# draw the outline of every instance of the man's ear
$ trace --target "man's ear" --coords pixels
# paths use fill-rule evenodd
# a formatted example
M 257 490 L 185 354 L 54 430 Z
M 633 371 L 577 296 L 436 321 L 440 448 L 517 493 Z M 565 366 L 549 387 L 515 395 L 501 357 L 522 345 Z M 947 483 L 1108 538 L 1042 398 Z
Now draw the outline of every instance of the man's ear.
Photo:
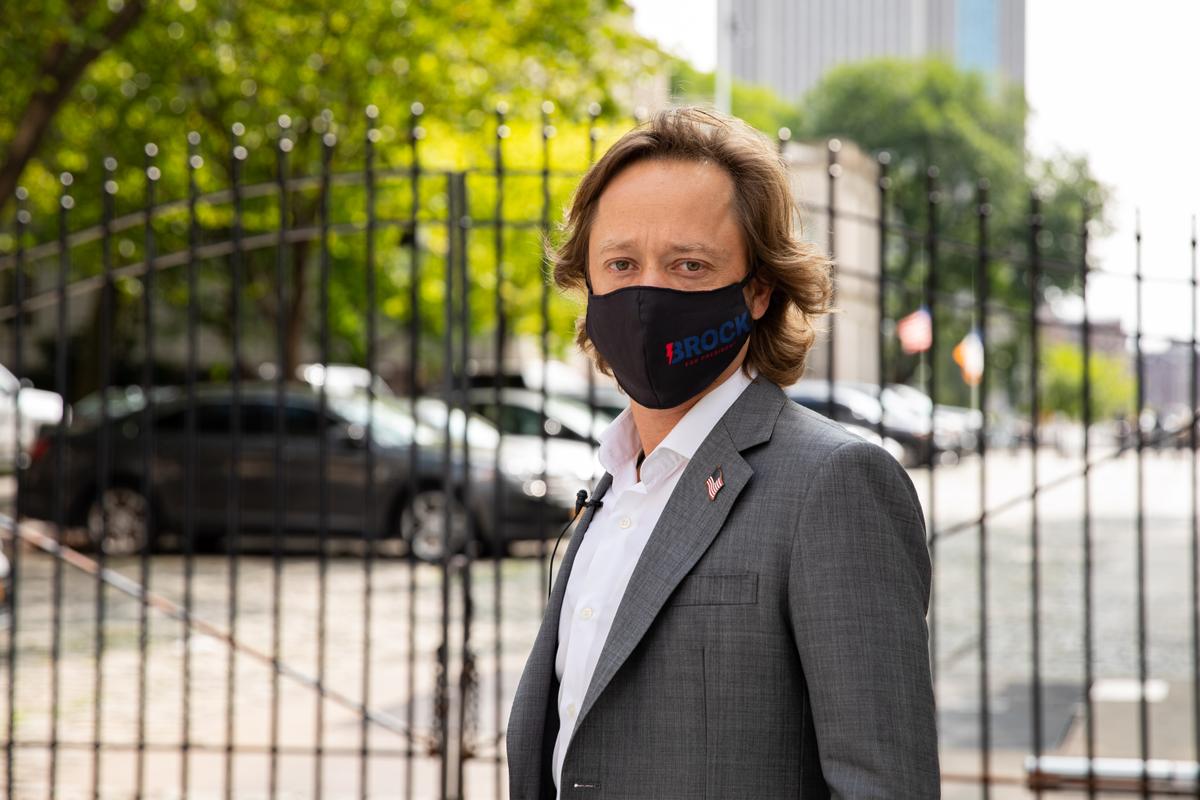
M 762 281 L 759 277 L 754 276 L 747 287 L 751 292 L 751 298 L 749 304 L 752 318 L 756 320 L 760 319 L 765 313 L 768 307 L 773 288 L 768 284 Z

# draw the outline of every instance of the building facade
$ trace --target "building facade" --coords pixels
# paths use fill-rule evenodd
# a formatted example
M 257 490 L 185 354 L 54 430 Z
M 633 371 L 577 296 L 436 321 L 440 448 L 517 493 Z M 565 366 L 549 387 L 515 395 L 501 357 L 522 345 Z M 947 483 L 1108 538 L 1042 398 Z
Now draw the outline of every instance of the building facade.
M 940 54 L 964 68 L 977 69 L 1024 86 L 1025 58 L 1025 0 L 718 0 L 719 28 L 718 65 L 738 80 L 768 86 L 788 102 L 798 100 L 833 66 L 878 57 L 917 58 Z

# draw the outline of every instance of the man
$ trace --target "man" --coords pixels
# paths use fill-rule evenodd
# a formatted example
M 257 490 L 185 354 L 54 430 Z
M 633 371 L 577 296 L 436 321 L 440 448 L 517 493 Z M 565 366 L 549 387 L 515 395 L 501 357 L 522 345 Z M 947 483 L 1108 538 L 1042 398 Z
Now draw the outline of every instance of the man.
M 599 453 L 605 472 L 569 543 L 511 711 L 506 737 L 513 800 L 552 798 L 938 798 L 939 766 L 926 628 L 931 571 L 922 513 L 910 479 L 889 453 L 788 400 L 780 387 L 800 379 L 818 318 L 830 307 L 829 262 L 795 235 L 787 171 L 768 141 L 736 119 L 691 107 L 664 111 L 617 142 L 581 181 L 566 220 L 566 240 L 554 254 L 557 286 L 587 291 L 588 309 L 578 328 L 578 343 L 630 395 L 630 405 L 604 432 Z

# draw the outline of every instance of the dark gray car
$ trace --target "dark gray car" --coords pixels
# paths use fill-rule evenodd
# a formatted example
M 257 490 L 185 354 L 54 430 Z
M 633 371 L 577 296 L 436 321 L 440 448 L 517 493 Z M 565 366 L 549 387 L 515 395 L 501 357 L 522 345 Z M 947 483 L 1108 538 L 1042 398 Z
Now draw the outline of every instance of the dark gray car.
M 368 401 L 365 395 L 329 396 L 322 416 L 317 389 L 303 382 L 288 383 L 284 389 L 283 438 L 276 437 L 276 391 L 274 383 L 254 381 L 242 385 L 235 453 L 233 393 L 230 384 L 205 384 L 195 387 L 195 438 L 189 436 L 187 396 L 179 386 L 154 390 L 150 497 L 153 513 L 147 526 L 147 499 L 143 493 L 144 399 L 139 390 L 112 390 L 108 425 L 102 424 L 99 397 L 75 405 L 65 437 L 62 497 L 66 525 L 84 525 L 93 541 L 112 554 L 139 552 L 148 535 L 154 545 L 163 531 L 182 533 L 187 510 L 189 445 L 195 449 L 190 511 L 198 547 L 216 542 L 229 529 L 231 491 L 238 492 L 241 531 L 272 533 L 276 519 L 276 463 L 284 465 L 279 511 L 282 528 L 289 538 L 319 532 L 322 489 L 327 497 L 326 529 L 331 536 L 402 538 L 418 558 L 435 561 L 442 557 L 446 505 L 451 506 L 451 552 L 462 550 L 471 535 L 485 553 L 519 539 L 554 538 L 574 510 L 568 480 L 554 481 L 564 489 L 534 494 L 503 470 L 496 476 L 494 442 L 477 434 L 466 450 L 452 430 L 451 479 L 446 482 L 443 432 L 421 421 L 415 427 L 405 402 L 392 398 L 376 398 L 371 429 L 374 460 L 375 509 L 369 514 L 366 506 Z M 43 427 L 23 480 L 22 510 L 29 516 L 53 521 L 56 427 Z M 107 492 L 100 494 L 98 452 L 105 429 L 112 453 Z M 498 476 L 502 490 L 503 525 L 495 525 L 494 489 Z M 319 469 L 320 441 L 326 442 L 324 479 Z M 415 438 L 417 470 L 412 474 L 409 463 Z M 471 431 L 480 431 L 485 422 L 473 418 Z

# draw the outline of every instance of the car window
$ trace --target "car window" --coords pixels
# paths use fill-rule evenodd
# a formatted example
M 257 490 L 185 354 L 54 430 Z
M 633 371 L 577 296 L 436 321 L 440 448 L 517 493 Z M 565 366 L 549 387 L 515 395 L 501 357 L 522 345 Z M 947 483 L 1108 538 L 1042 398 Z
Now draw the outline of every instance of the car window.
M 318 412 L 314 409 L 304 407 L 288 406 L 285 423 L 286 432 L 288 436 L 315 437 L 322 428 Z
M 230 408 L 223 404 L 201 403 L 195 407 L 195 429 L 198 435 L 213 435 L 228 434 L 230 427 Z M 156 430 L 169 433 L 187 433 L 187 407 L 181 407 L 159 417 L 156 423 Z
M 315 437 L 322 428 L 328 428 L 330 421 L 327 417 L 325 426 L 321 425 L 321 416 L 316 408 L 288 403 L 284 409 L 284 434 L 290 438 Z M 268 400 L 243 404 L 242 431 L 249 435 L 274 435 L 276 430 L 276 405 Z
M 521 435 L 540 436 L 540 414 L 536 411 L 520 407 L 506 405 L 502 407 L 502 430 L 507 433 Z
M 159 416 L 155 422 L 155 429 L 159 432 L 173 432 L 184 431 L 186 424 L 186 413 L 185 409 L 179 409 Z
M 242 436 L 273 436 L 276 429 L 276 412 L 274 403 L 243 398 L 240 408 L 239 430 Z M 233 408 L 231 403 L 201 403 L 196 406 L 196 431 L 198 435 L 229 435 L 232 429 Z M 286 435 L 296 437 L 315 436 L 320 428 L 320 416 L 317 409 L 301 406 L 289 405 L 286 409 L 284 422 Z M 160 416 L 156 423 L 156 430 L 165 433 L 187 433 L 187 407 L 180 407 Z
M 7 394 L 15 394 L 19 387 L 19 381 L 14 374 L 9 371 L 6 367 L 0 364 L 0 392 Z

